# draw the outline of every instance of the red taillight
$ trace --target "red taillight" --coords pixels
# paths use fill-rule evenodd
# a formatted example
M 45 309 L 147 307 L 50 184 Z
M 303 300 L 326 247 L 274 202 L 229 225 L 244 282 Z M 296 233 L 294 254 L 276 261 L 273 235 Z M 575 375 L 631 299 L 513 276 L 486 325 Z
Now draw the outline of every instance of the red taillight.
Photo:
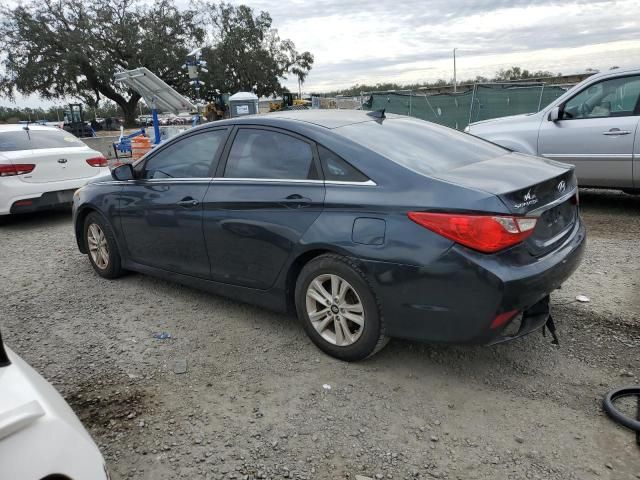
M 20 175 L 30 173 L 34 170 L 36 164 L 0 164 L 0 177 Z
M 496 329 L 506 324 L 518 314 L 517 309 L 512 311 L 508 311 L 497 315 L 492 322 L 490 328 L 492 329 Z
M 418 224 L 430 230 L 465 246 L 484 253 L 493 253 L 522 242 L 533 233 L 537 219 L 530 217 L 501 216 L 491 215 L 473 215 L 450 213 L 409 212 L 408 217 Z
M 86 159 L 86 161 L 90 166 L 95 167 L 106 167 L 108 166 L 108 162 L 107 158 L 100 156 L 102 157 L 94 157 Z

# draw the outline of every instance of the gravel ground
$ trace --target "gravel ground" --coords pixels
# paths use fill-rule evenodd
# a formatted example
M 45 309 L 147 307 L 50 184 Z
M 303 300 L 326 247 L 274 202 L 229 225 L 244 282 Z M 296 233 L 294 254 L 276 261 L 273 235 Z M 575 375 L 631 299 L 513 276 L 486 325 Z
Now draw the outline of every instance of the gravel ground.
M 610 422 L 600 410 L 601 396 L 611 387 L 640 382 L 640 198 L 609 191 L 582 191 L 583 215 L 589 230 L 589 245 L 583 265 L 551 301 L 562 344 L 557 348 L 539 333 L 496 347 L 449 347 L 394 341 L 375 357 L 357 364 L 345 364 L 325 356 L 312 345 L 294 319 L 135 273 L 113 282 L 99 278 L 76 248 L 68 212 L 39 214 L 13 219 L 0 228 L 0 323 L 6 343 L 53 383 L 71 404 L 100 446 L 114 479 L 252 479 L 257 478 L 354 479 L 358 474 L 378 479 L 640 479 L 640 451 L 632 434 Z M 575 302 L 578 293 L 589 296 L 590 303 Z M 156 339 L 158 332 L 169 332 L 171 339 Z

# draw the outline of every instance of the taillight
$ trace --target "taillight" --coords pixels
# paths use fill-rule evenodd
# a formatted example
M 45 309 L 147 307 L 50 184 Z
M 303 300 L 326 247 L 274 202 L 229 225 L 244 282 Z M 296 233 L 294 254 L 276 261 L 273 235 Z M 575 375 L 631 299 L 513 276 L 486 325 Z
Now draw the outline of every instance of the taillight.
M 34 170 L 36 164 L 0 164 L 0 177 L 20 175 L 30 173 Z
M 532 217 L 501 216 L 491 215 L 473 215 L 450 213 L 409 212 L 408 217 L 416 223 L 451 240 L 475 250 L 485 253 L 493 253 L 522 242 L 533 233 L 537 219 Z
M 511 310 L 513 311 L 508 311 L 497 315 L 492 322 L 490 326 L 491 329 L 496 329 L 504 325 L 518 314 L 518 310 Z
M 108 166 L 108 162 L 107 158 L 101 156 L 99 157 L 94 157 L 86 159 L 86 161 L 90 166 L 95 167 L 106 167 Z

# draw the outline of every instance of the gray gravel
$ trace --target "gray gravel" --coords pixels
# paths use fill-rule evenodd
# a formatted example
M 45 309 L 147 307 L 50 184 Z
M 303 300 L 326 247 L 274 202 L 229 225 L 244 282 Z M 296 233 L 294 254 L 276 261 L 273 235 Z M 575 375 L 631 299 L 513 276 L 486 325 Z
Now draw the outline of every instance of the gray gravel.
M 76 248 L 68 212 L 40 214 L 17 218 L 0 227 L 0 327 L 7 343 L 63 393 L 101 447 L 114 479 L 254 479 L 259 478 L 342 479 L 633 479 L 640 479 L 640 451 L 632 434 L 610 422 L 601 411 L 600 398 L 611 387 L 640 381 L 640 199 L 615 192 L 582 192 L 581 199 L 590 237 L 584 265 L 552 300 L 561 346 L 555 347 L 538 333 L 497 347 L 447 347 L 395 341 L 373 358 L 357 364 L 343 364 L 322 354 L 310 342 L 294 319 L 135 273 L 112 282 L 99 278 Z M 588 304 L 574 301 L 578 293 L 590 297 Z M 155 338 L 166 331 L 171 338 Z

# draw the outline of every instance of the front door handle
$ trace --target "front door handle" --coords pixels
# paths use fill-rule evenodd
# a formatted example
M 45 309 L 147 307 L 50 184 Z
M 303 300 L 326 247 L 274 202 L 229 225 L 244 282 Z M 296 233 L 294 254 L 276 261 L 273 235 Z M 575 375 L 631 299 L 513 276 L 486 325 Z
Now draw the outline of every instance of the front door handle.
M 200 204 L 199 203 L 199 202 L 191 197 L 187 197 L 177 202 L 177 205 L 184 208 L 191 208 L 195 207 Z
M 631 133 L 630 131 L 626 130 L 621 130 L 618 128 L 613 128 L 609 130 L 602 133 L 603 135 L 610 136 L 616 136 L 627 135 Z
M 296 193 L 297 194 L 292 194 L 283 199 L 283 203 L 289 207 L 299 208 L 303 208 L 311 204 L 312 200 L 308 198 Z

